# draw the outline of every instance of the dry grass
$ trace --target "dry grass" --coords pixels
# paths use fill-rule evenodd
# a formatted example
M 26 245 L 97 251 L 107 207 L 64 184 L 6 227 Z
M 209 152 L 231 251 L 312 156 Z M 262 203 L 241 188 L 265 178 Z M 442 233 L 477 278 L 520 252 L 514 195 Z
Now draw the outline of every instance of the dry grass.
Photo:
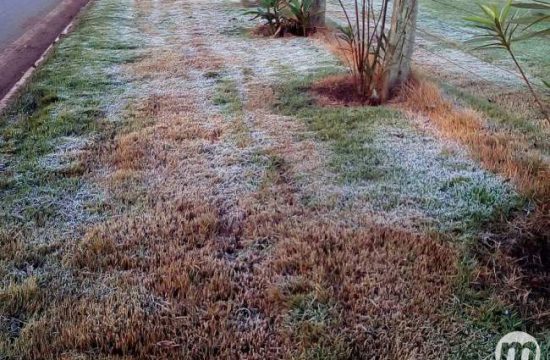
M 265 187 L 243 201 L 241 222 L 229 222 L 214 205 L 208 205 L 203 196 L 180 199 L 161 199 L 146 214 L 114 220 L 91 229 L 68 261 L 86 278 L 99 280 L 109 290 L 103 294 L 94 291 L 89 295 L 65 298 L 51 305 L 42 318 L 24 329 L 20 336 L 21 352 L 28 358 L 54 358 L 65 352 L 85 353 L 93 348 L 96 355 L 118 354 L 139 357 L 154 355 L 165 358 L 234 358 L 287 358 L 324 350 L 333 358 L 407 357 L 440 355 L 448 350 L 444 341 L 433 343 L 444 329 L 438 312 L 450 297 L 452 278 L 456 271 L 456 253 L 440 240 L 391 229 L 377 227 L 357 229 L 348 225 L 315 220 L 315 216 L 299 206 L 292 187 L 288 184 L 291 174 L 283 159 L 267 177 Z
M 245 105 L 245 110 L 251 111 L 268 110 L 273 102 L 275 101 L 275 94 L 273 88 L 264 84 L 248 84 L 248 94 L 249 96 Z
M 349 51 L 343 41 L 339 39 L 335 29 L 327 28 L 319 30 L 313 37 L 320 40 L 323 44 L 325 46 L 343 63 L 347 65 L 351 64 L 353 60 Z
M 171 78 L 176 77 L 181 78 L 186 76 L 186 72 L 182 59 L 183 59 L 182 55 L 171 51 L 166 51 L 155 60 L 148 57 L 145 58 L 133 67 L 136 74 L 140 74 L 145 79 Z
M 222 69 L 224 64 L 223 58 L 213 53 L 212 49 L 210 49 L 208 43 L 199 38 L 206 35 L 202 30 L 195 28 L 192 32 L 193 37 L 190 44 L 194 50 L 193 56 L 186 58 L 185 65 L 203 71 L 214 71 Z
M 117 145 L 113 154 L 113 163 L 121 170 L 139 170 L 142 166 L 142 160 L 147 151 L 147 144 L 142 141 L 143 135 L 138 133 L 131 133 L 120 136 L 117 140 Z
M 0 312 L 7 317 L 14 317 L 21 312 L 30 311 L 37 306 L 39 290 L 35 277 L 28 277 L 21 284 L 11 283 L 3 288 L 0 288 Z

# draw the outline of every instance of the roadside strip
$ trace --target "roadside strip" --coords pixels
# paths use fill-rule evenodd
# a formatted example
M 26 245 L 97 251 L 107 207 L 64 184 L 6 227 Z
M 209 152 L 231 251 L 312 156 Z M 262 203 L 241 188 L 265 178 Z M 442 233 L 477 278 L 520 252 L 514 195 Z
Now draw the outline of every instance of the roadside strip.
M 20 88 L 24 86 L 37 67 L 46 60 L 48 56 L 57 42 L 72 29 L 76 18 L 82 8 L 88 4 L 88 0 L 63 0 L 59 5 L 34 26 L 5 49 L 0 55 L 0 112 L 4 110 L 17 93 Z

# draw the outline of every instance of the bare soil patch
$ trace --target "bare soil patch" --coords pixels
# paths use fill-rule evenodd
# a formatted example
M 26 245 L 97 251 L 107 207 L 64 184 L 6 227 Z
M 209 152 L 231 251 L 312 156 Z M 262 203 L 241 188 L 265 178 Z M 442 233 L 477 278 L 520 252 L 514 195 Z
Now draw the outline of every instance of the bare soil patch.
M 358 93 L 356 83 L 351 75 L 338 75 L 334 76 L 330 76 L 317 82 L 312 85 L 310 91 L 319 105 L 324 106 L 375 106 L 379 104 L 369 99 L 365 99 Z

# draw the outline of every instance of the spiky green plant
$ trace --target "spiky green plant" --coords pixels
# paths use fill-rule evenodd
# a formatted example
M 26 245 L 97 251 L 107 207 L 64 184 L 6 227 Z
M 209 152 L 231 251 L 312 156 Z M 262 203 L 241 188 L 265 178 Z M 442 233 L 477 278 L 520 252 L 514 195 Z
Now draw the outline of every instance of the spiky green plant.
M 255 16 L 251 19 L 257 19 L 259 18 L 265 21 L 267 26 L 268 26 L 271 34 L 277 34 L 280 30 L 282 26 L 284 19 L 282 15 L 282 11 L 286 4 L 284 0 L 260 0 L 256 9 L 247 11 L 243 14 L 247 15 L 251 15 Z
M 290 14 L 288 18 L 290 22 L 292 22 L 295 28 L 299 29 L 299 30 L 303 36 L 307 36 L 308 32 L 310 29 L 311 18 L 313 15 L 313 10 L 312 12 L 314 1 L 312 0 L 289 0 L 287 3 L 288 7 L 287 8 Z
M 275 36 L 282 35 L 287 31 L 291 32 L 297 35 L 306 36 L 312 31 L 312 18 L 315 14 L 314 7 L 314 0 L 260 0 L 258 9 L 246 11 L 245 14 L 250 15 L 254 15 L 253 19 L 259 18 L 265 21 L 270 30 L 270 34 Z
M 507 51 L 521 75 L 528 88 L 541 110 L 547 121 L 550 122 L 550 118 L 544 106 L 518 61 L 512 48 L 514 42 L 526 39 L 538 35 L 534 34 L 520 36 L 516 37 L 516 33 L 524 21 L 520 20 L 518 13 L 514 7 L 523 7 L 526 5 L 514 4 L 509 0 L 500 8 L 495 5 L 479 4 L 482 11 L 482 16 L 474 16 L 466 18 L 472 25 L 473 27 L 484 30 L 483 34 L 478 35 L 469 40 L 470 43 L 482 43 L 474 49 L 502 49 Z
M 384 46 L 387 39 L 387 34 L 386 23 L 389 6 L 389 0 L 383 1 L 381 10 L 377 17 L 374 12 L 374 0 L 355 0 L 354 5 L 354 11 L 349 15 L 342 0 L 338 1 L 344 13 L 347 22 L 346 26 L 339 27 L 339 38 L 344 41 L 346 49 L 350 56 L 350 66 L 357 88 L 358 92 L 365 100 L 378 97 L 374 78 L 383 63 Z

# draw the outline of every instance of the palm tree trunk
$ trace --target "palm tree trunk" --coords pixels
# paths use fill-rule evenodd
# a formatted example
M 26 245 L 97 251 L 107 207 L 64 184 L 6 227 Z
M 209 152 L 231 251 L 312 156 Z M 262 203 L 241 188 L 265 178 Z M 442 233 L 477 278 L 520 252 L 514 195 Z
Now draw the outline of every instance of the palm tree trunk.
M 384 63 L 384 73 L 381 94 L 381 100 L 386 101 L 389 97 L 393 89 L 409 79 L 411 70 L 411 60 L 414 49 L 416 30 L 416 22 L 418 11 L 418 0 L 394 0 L 392 18 L 388 44 L 386 46 L 386 51 Z
M 314 2 L 312 8 L 312 13 L 310 25 L 311 28 L 320 28 L 325 27 L 325 16 L 326 4 L 326 0 L 314 0 Z

